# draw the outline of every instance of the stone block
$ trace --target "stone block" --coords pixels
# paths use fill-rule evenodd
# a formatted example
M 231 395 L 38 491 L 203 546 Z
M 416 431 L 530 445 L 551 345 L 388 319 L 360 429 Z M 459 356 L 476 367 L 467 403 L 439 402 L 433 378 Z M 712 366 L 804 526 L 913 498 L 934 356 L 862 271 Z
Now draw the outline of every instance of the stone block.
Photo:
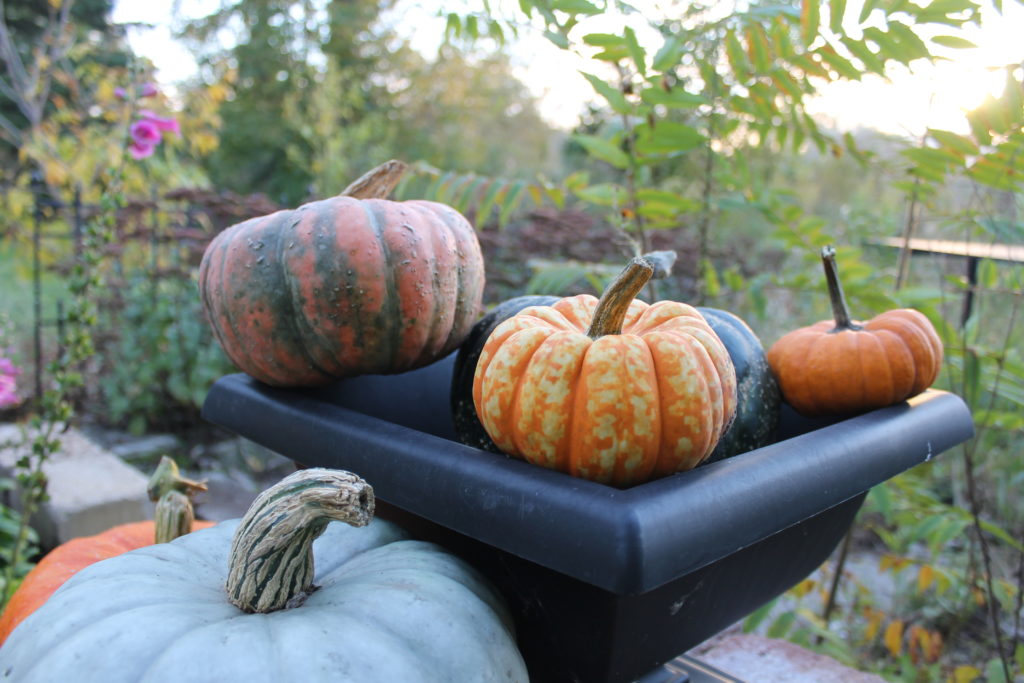
M 691 657 L 739 680 L 762 683 L 885 683 L 884 679 L 876 675 L 849 668 L 829 657 L 810 651 L 790 642 L 754 634 L 746 634 L 731 629 L 703 643 L 687 653 Z
M 86 437 L 73 427 L 60 435 L 61 449 L 44 464 L 44 472 L 48 480 L 49 499 L 33 517 L 32 524 L 38 533 L 42 547 L 49 548 L 76 537 L 92 535 L 119 524 L 152 518 L 153 507 L 146 495 L 147 477 Z M 0 449 L 0 476 L 13 477 L 16 473 L 15 464 L 25 451 L 24 447 Z M 0 445 L 9 442 L 24 443 L 20 425 L 0 425 Z M 8 502 L 17 508 L 20 502 L 16 499 Z

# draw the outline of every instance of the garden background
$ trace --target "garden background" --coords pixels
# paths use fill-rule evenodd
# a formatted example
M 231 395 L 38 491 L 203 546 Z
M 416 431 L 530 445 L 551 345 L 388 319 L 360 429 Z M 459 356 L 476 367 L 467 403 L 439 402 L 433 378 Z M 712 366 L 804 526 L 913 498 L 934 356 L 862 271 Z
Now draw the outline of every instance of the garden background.
M 1024 283 L 1020 265 L 982 258 L 969 278 L 964 258 L 911 256 L 906 241 L 925 237 L 981 244 L 1024 244 L 1020 193 L 1024 168 L 1024 43 L 998 54 L 972 42 L 984 27 L 1023 26 L 1021 5 L 960 0 L 692 3 L 607 0 L 532 0 L 448 3 L 254 0 L 178 4 L 165 25 L 192 67 L 171 81 L 145 51 L 146 27 L 117 21 L 112 0 L 3 0 L 0 30 L 0 211 L 0 418 L 35 428 L 32 448 L 5 489 L 20 487 L 29 506 L 44 499 L 41 463 L 59 448 L 61 425 L 72 423 L 139 434 L 173 432 L 183 440 L 176 458 L 185 469 L 198 470 L 197 447 L 224 436 L 199 420 L 198 409 L 212 381 L 233 370 L 213 340 L 200 308 L 195 275 L 206 242 L 231 223 L 337 193 L 363 172 L 391 157 L 412 163 L 396 195 L 441 200 L 463 211 L 476 226 L 487 259 L 487 305 L 524 293 L 599 292 L 632 253 L 671 248 L 680 255 L 672 278 L 658 282 L 656 295 L 734 311 L 769 345 L 784 332 L 830 316 L 817 252 L 835 244 L 848 300 L 859 319 L 902 305 L 925 311 L 944 339 L 947 362 L 936 386 L 962 395 L 973 411 L 978 435 L 968 443 L 873 490 L 844 549 L 871 568 L 857 573 L 838 555 L 781 601 L 750 616 L 744 627 L 786 638 L 892 680 L 1019 680 L 1024 668 L 1021 620 L 1024 577 L 1024 514 L 1018 502 L 1024 479 L 1024 363 L 1019 315 Z M 39 552 L 20 514 L 0 507 L 0 556 L 8 595 Z M 941 68 L 980 57 L 994 59 L 957 80 Z M 879 88 L 881 82 L 914 83 L 915 73 L 932 88 Z M 540 75 L 559 77 L 545 98 Z

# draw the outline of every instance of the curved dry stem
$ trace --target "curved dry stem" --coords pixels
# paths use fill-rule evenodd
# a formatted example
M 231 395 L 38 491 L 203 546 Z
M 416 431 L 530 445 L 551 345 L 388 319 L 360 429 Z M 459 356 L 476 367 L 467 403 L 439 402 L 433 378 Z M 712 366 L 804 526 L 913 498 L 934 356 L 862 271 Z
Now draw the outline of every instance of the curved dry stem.
M 324 530 L 328 522 L 336 520 L 355 526 L 365 526 L 371 521 L 374 510 L 374 496 L 371 486 L 355 474 L 343 471 L 312 468 L 293 473 L 258 496 L 236 529 L 229 558 L 229 572 L 226 588 L 228 599 L 243 611 L 265 613 L 299 605 L 313 590 L 314 565 L 312 543 Z

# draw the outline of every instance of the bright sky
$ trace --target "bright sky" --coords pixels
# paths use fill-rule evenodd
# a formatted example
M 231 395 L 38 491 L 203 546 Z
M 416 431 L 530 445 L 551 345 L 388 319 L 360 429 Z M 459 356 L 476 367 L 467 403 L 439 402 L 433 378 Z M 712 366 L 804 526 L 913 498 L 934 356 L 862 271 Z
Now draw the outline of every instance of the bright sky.
M 858 82 L 832 84 L 808 107 L 812 112 L 832 120 L 842 131 L 864 126 L 899 134 L 919 135 L 928 127 L 967 131 L 964 112 L 980 104 L 987 94 L 1001 94 L 1005 77 L 1004 72 L 987 70 L 991 67 L 1024 61 L 1024 5 L 1005 1 L 1003 16 L 992 16 L 981 29 L 970 27 L 962 35 L 979 46 L 975 49 L 948 50 L 950 61 L 893 71 L 889 81 L 873 76 Z M 585 102 L 596 98 L 589 84 L 578 74 L 578 70 L 592 70 L 594 66 L 563 52 L 539 36 L 520 44 L 515 52 L 520 75 L 541 99 L 541 113 L 556 126 L 571 127 Z M 154 27 L 133 29 L 129 36 L 134 48 L 157 64 L 159 81 L 168 84 L 183 80 L 194 74 L 195 64 L 189 52 L 171 37 L 169 22 L 172 5 L 177 1 L 182 16 L 203 16 L 218 0 L 118 0 L 114 13 L 115 22 L 147 22 Z M 427 8 L 423 16 L 407 23 L 418 28 L 413 37 L 413 44 L 429 51 L 444 28 Z M 436 23 L 436 31 L 425 28 Z M 599 25 L 589 30 L 601 31 Z

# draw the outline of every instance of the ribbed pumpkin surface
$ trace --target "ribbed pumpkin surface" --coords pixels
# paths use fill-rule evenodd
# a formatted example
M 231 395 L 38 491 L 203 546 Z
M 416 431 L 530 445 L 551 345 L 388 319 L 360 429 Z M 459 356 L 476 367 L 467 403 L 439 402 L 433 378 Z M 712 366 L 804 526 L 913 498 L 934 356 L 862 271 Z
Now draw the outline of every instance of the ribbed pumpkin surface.
M 837 329 L 834 320 L 827 320 L 787 333 L 768 350 L 767 358 L 778 379 L 784 398 L 800 413 L 809 416 L 850 414 L 887 406 L 921 393 L 935 381 L 941 369 L 943 350 L 941 341 L 927 317 L 914 309 L 898 309 L 885 312 L 851 329 Z
M 732 419 L 736 408 L 736 376 L 727 352 L 701 315 L 690 305 L 664 300 L 651 305 L 633 299 L 626 313 L 621 332 L 593 339 L 586 334 L 599 303 L 595 296 L 581 295 L 560 300 L 551 306 L 529 307 L 497 327 L 486 342 L 477 366 L 472 394 L 479 418 L 496 445 L 506 453 L 540 465 L 599 482 L 627 486 L 694 467 L 707 457 Z
M 943 354 L 942 342 L 928 318 L 915 309 L 897 309 L 884 312 L 864 323 L 852 320 L 838 274 L 835 248 L 827 246 L 820 251 L 834 318 L 788 332 L 775 342 L 767 353 L 767 359 L 779 383 L 783 398 L 798 412 L 806 416 L 847 415 L 888 406 L 921 393 L 935 381 L 941 369 Z
M 336 197 L 240 223 L 222 232 L 208 247 L 200 267 L 200 288 L 204 305 L 217 338 L 227 355 L 241 370 L 268 384 L 284 386 L 317 386 L 349 375 L 398 373 L 430 363 L 457 348 L 479 314 L 484 282 L 483 258 L 473 229 L 462 215 L 449 207 L 433 202 Z

